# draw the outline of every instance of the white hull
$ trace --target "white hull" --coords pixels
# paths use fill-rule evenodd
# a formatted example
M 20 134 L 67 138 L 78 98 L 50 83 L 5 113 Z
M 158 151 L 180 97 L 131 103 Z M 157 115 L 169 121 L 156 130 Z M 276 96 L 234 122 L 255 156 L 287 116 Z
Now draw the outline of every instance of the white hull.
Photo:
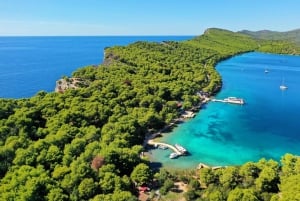
M 288 87 L 284 85 L 281 85 L 280 88 L 282 90 L 286 90 Z
M 233 97 L 229 97 L 221 100 L 219 99 L 212 99 L 213 102 L 220 102 L 227 103 L 238 104 L 242 105 L 246 103 L 245 102 L 244 99 Z
M 179 155 L 177 153 L 173 152 L 174 153 L 171 153 L 169 157 L 170 159 L 174 159 L 178 157 Z
M 175 144 L 175 148 L 181 153 L 183 154 L 187 152 L 187 150 L 185 148 L 178 144 Z

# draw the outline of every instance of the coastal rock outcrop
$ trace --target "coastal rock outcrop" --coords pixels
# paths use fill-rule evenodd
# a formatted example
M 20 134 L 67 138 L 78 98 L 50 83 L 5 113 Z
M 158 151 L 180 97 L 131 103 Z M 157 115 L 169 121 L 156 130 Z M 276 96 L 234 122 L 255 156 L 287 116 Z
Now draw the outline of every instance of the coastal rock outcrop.
M 76 89 L 80 87 L 81 86 L 83 86 L 87 84 L 80 78 L 63 78 L 56 81 L 55 93 L 56 92 L 62 93 L 64 92 L 68 89 Z

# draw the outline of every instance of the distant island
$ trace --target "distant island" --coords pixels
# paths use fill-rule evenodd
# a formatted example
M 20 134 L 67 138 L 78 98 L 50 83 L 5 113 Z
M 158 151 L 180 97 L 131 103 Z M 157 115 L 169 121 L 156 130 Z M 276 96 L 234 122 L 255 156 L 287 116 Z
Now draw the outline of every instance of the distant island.
M 183 42 L 165 41 L 160 43 L 139 41 L 130 45 L 110 47 L 105 50 L 105 61 L 100 66 L 89 66 L 79 69 L 73 73 L 72 78 L 64 78 L 56 83 L 58 92 L 47 93 L 42 91 L 27 99 L 0 99 L 0 200 L 63 200 L 120 201 L 135 200 L 145 192 L 155 189 L 146 196 L 150 199 L 164 196 L 179 189 L 173 183 L 183 187 L 183 197 L 188 200 L 296 200 L 300 192 L 299 184 L 300 178 L 299 157 L 288 154 L 283 157 L 282 164 L 271 160 L 267 161 L 263 159 L 256 163 L 250 162 L 238 167 L 230 167 L 214 170 L 208 167 L 204 167 L 186 172 L 169 172 L 163 169 L 157 172 L 149 167 L 150 161 L 143 156 L 144 149 L 143 142 L 150 135 L 164 128 L 180 116 L 180 111 L 194 109 L 204 100 L 198 93 L 204 93 L 208 96 L 218 93 L 222 86 L 222 78 L 214 67 L 218 62 L 239 54 L 254 51 L 282 54 L 290 54 L 299 55 L 300 51 L 298 44 L 288 38 L 280 38 L 280 40 L 265 40 L 247 33 L 240 33 L 214 28 L 206 30 L 204 34 Z
M 283 32 L 272 31 L 268 30 L 255 31 L 251 31 L 247 30 L 239 31 L 239 33 L 245 34 L 253 37 L 258 39 L 271 40 L 286 40 L 300 44 L 300 29 L 295 29 L 295 30 Z

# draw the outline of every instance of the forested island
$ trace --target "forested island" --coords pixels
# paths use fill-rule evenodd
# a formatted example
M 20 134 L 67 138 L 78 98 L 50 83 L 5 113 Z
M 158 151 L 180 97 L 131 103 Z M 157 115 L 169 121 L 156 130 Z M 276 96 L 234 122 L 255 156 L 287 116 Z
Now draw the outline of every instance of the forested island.
M 300 29 L 297 29 L 293 30 L 284 32 L 280 32 L 267 30 L 263 30 L 254 32 L 253 31 L 245 30 L 239 32 L 239 33 L 246 34 L 258 39 L 275 40 L 288 40 L 298 44 L 300 44 Z
M 126 46 L 109 47 L 105 49 L 105 60 L 101 65 L 84 67 L 74 72 L 71 78 L 64 78 L 64 83 L 72 82 L 72 87 L 56 92 L 47 93 L 42 91 L 27 99 L 0 99 L 0 200 L 50 200 L 133 201 L 138 199 L 138 187 L 145 185 L 159 191 L 159 193 L 149 192 L 150 198 L 160 196 L 162 200 L 173 200 L 172 195 L 175 181 L 181 181 L 187 183 L 187 190 L 183 195 L 186 200 L 273 200 L 289 201 L 300 199 L 300 158 L 289 154 L 283 156 L 281 165 L 277 161 L 263 159 L 256 163 L 249 162 L 238 167 L 228 167 L 215 170 L 204 168 L 197 170 L 171 172 L 163 169 L 156 172 L 150 168 L 150 161 L 140 156 L 144 149 L 142 145 L 146 135 L 161 129 L 179 116 L 178 103 L 185 110 L 198 106 L 202 101 L 197 94 L 200 90 L 212 96 L 222 88 L 222 79 L 214 67 L 218 62 L 238 54 L 255 51 L 284 54 L 300 54 L 300 47 L 291 41 L 285 40 L 266 40 L 253 37 L 249 35 L 218 29 L 209 29 L 202 35 L 183 42 L 165 41 L 160 43 L 140 41 Z

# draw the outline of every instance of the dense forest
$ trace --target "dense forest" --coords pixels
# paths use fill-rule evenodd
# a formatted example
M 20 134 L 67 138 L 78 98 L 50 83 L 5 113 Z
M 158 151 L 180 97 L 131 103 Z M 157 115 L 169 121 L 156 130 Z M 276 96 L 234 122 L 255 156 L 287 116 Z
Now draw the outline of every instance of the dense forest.
M 180 196 L 184 198 L 188 201 L 196 200 L 197 201 L 263 201 L 267 200 L 274 201 L 297 201 L 300 197 L 300 189 L 299 185 L 300 179 L 300 160 L 299 156 L 294 156 L 290 154 L 285 154 L 281 160 L 281 164 L 273 160 L 262 159 L 257 162 L 248 162 L 240 166 L 233 166 L 216 168 L 204 167 L 200 169 L 191 171 L 167 171 L 163 169 L 154 176 L 161 186 L 160 191 L 162 195 L 162 200 L 179 200 L 174 196 Z M 179 181 L 183 181 L 187 184 L 186 191 L 182 194 L 172 193 L 178 191 L 178 186 L 174 185 Z M 149 197 L 155 197 L 152 193 Z
M 267 30 L 257 31 L 252 31 L 246 30 L 240 31 L 240 33 L 249 35 L 256 38 L 260 39 L 271 40 L 286 40 L 294 42 L 300 44 L 300 29 L 297 29 L 293 30 L 285 32 L 280 32 Z
M 155 174 L 149 166 L 149 160 L 139 157 L 143 149 L 142 144 L 147 134 L 163 127 L 179 116 L 178 103 L 185 109 L 190 109 L 202 102 L 196 92 L 203 91 L 213 95 L 222 87 L 222 80 L 215 68 L 216 63 L 237 54 L 253 51 L 258 51 L 285 54 L 300 54 L 299 47 L 287 41 L 271 41 L 258 39 L 242 34 L 219 29 L 209 29 L 202 35 L 191 40 L 180 42 L 166 41 L 158 43 L 140 41 L 126 46 L 109 47 L 105 49 L 105 60 L 100 66 L 89 66 L 77 70 L 72 76 L 78 80 L 76 89 L 69 89 L 61 93 L 41 91 L 29 99 L 0 99 L 0 200 L 59 200 L 124 201 L 137 200 L 136 186 L 149 183 L 156 177 L 162 194 L 167 193 L 176 177 L 164 170 Z M 239 167 L 229 167 L 224 169 L 214 170 L 204 168 L 195 173 L 198 177 L 192 176 L 183 179 L 192 184 L 192 189 L 186 193 L 186 200 L 271 200 L 295 200 L 300 197 L 300 188 L 296 185 L 300 178 L 300 162 L 296 156 L 286 155 L 283 159 L 282 167 L 278 162 L 261 160 L 257 163 L 247 163 Z

